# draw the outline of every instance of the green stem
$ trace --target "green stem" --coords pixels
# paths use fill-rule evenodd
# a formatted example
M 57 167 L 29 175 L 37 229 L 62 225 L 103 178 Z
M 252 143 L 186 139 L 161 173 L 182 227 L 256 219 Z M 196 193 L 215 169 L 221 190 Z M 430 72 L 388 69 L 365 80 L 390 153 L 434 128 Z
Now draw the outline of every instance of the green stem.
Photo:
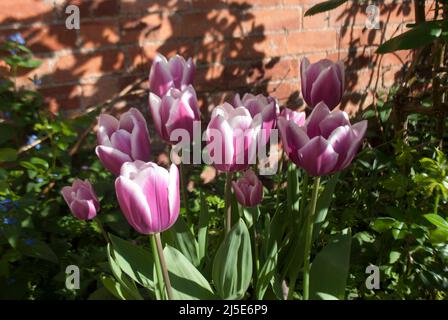
M 168 271 L 163 252 L 162 241 L 161 243 L 160 233 L 156 233 L 155 236 L 158 254 L 159 256 L 160 264 L 162 271 L 163 278 L 166 286 L 167 292 L 168 300 L 173 300 L 173 295 L 171 283 L 169 278 Z
M 252 218 L 253 222 L 251 230 L 251 241 L 253 245 L 254 258 L 253 261 L 253 268 L 254 272 L 253 283 L 254 288 L 257 288 L 258 277 L 259 263 L 259 258 L 257 242 L 257 241 L 256 220 L 258 207 L 253 207 L 255 208 L 250 208 L 250 210 L 252 214 Z
M 312 240 L 314 221 L 314 217 L 317 203 L 319 186 L 320 184 L 320 177 L 315 177 L 312 194 L 310 211 L 307 218 L 305 247 L 304 254 L 303 282 L 303 300 L 309 300 L 309 284 L 310 262 L 310 254 L 311 250 Z
M 438 208 L 440 199 L 440 195 L 439 192 L 437 192 L 435 197 L 434 210 L 434 214 L 437 214 L 438 212 Z
M 309 184 L 309 178 L 308 174 L 304 171 L 303 172 L 303 183 L 302 188 L 303 186 L 302 196 L 300 200 L 299 215 L 298 220 L 299 222 L 301 218 L 302 219 L 305 209 L 305 206 L 307 199 Z
M 156 273 L 157 283 L 159 287 L 159 292 L 162 299 L 164 299 L 165 293 L 164 287 L 162 279 L 163 279 L 161 266 L 160 259 L 158 253 L 157 243 L 156 236 L 155 234 L 151 234 L 150 237 L 151 246 L 153 255 L 154 262 L 156 269 Z
M 282 149 L 279 166 L 278 177 L 276 193 L 276 203 L 275 210 L 277 210 L 279 205 L 280 200 L 279 198 L 281 187 L 281 186 L 283 179 L 283 174 L 282 169 L 283 171 L 283 164 L 284 152 Z
M 231 224 L 232 212 L 231 203 L 232 197 L 231 188 L 232 176 L 232 172 L 228 172 L 227 175 L 226 179 L 225 192 L 225 218 L 225 224 L 226 234 L 230 233 L 232 222 Z
M 95 217 L 94 220 L 97 224 L 107 244 L 108 243 L 110 242 L 107 232 L 106 232 L 102 223 L 98 217 Z
M 187 182 L 186 178 L 184 165 L 182 161 L 180 164 L 180 178 L 181 182 L 182 198 L 185 210 L 185 215 L 189 226 L 193 226 L 192 225 L 190 218 L 188 205 L 187 190 Z
M 290 281 L 288 285 L 288 291 L 287 300 L 292 300 L 295 289 L 295 285 L 297 278 L 297 272 L 294 272 L 292 276 L 291 277 Z

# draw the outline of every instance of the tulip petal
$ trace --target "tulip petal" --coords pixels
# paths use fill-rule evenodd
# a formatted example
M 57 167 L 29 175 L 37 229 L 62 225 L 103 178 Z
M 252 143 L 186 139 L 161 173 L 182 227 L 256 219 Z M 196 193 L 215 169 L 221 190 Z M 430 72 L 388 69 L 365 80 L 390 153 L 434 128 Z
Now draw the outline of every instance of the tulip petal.
M 98 123 L 97 138 L 98 144 L 103 145 L 111 146 L 111 142 L 110 142 L 109 138 L 112 134 L 114 132 L 118 129 L 119 125 L 119 121 L 114 117 L 108 114 L 103 113 L 99 115 Z
M 227 122 L 222 116 L 219 115 L 213 118 L 212 118 L 208 126 L 207 131 L 208 140 L 213 136 L 214 140 L 215 139 L 221 138 L 221 150 L 213 150 L 220 152 L 222 153 L 214 156 L 214 158 L 218 160 L 220 168 L 226 168 L 231 165 L 234 157 L 233 131 Z M 210 129 L 215 129 L 221 134 L 220 138 L 210 134 Z
M 316 105 L 320 102 L 324 102 L 330 110 L 334 109 L 340 102 L 342 97 L 341 93 L 342 91 L 341 83 L 337 73 L 338 67 L 335 65 L 329 67 L 322 71 L 314 82 L 313 85 L 310 96 L 312 105 Z
M 261 182 L 257 177 L 257 181 L 251 191 L 250 196 L 250 202 L 251 206 L 255 206 L 259 204 L 262 200 L 263 194 L 263 186 Z
M 174 87 L 177 88 L 181 88 L 181 86 L 184 74 L 184 68 L 186 63 L 184 58 L 178 55 L 176 55 L 170 59 L 168 63 L 169 68 L 171 75 L 173 79 Z
M 62 188 L 61 193 L 65 201 L 69 206 L 72 201 L 73 201 L 73 191 L 72 187 L 68 186 L 66 186 Z
M 88 220 L 93 219 L 96 215 L 96 209 L 92 201 L 88 200 L 82 200 L 74 199 L 70 205 L 70 208 L 74 216 L 81 220 Z
M 183 77 L 181 83 L 181 89 L 186 86 L 192 85 L 194 81 L 195 71 L 195 65 L 192 59 L 193 58 L 189 58 L 185 64 L 184 70 L 183 73 Z
M 321 121 L 327 117 L 330 113 L 330 111 L 326 105 L 325 103 L 321 102 L 316 105 L 310 115 L 307 119 L 305 123 L 305 125 L 307 132 L 308 137 L 311 139 L 321 134 L 319 125 Z
M 95 150 L 96 153 L 102 163 L 104 167 L 114 174 L 118 176 L 120 172 L 121 165 L 126 162 L 132 161 L 132 159 L 126 154 L 118 150 L 111 147 L 103 146 L 97 146 Z
M 237 182 L 233 181 L 232 180 L 232 185 L 234 192 L 236 198 L 238 202 L 244 206 L 247 206 L 247 202 L 244 194 L 240 188 Z
M 304 168 L 310 176 L 320 176 L 325 175 L 331 172 L 335 166 L 338 159 L 338 155 L 333 148 L 325 139 L 320 136 L 317 136 L 312 139 L 302 148 L 298 151 L 300 162 L 300 166 Z
M 350 165 L 356 155 L 356 153 L 360 146 L 363 140 L 365 133 L 366 132 L 368 123 L 367 120 L 364 120 L 352 125 L 351 129 L 352 133 L 352 140 L 345 159 L 343 163 L 341 163 L 341 170 L 344 169 Z
M 169 209 L 169 225 L 165 228 L 168 228 L 175 223 L 179 215 L 180 209 L 180 200 L 179 177 L 179 171 L 176 165 L 172 164 L 169 171 L 168 195 Z
M 131 150 L 132 158 L 135 160 L 150 161 L 151 151 L 149 133 L 147 126 L 146 121 L 141 112 L 134 108 L 130 110 L 132 116 L 133 126 L 131 134 Z
M 167 92 L 174 84 L 170 71 L 166 62 L 159 60 L 154 60 L 150 73 L 149 77 L 149 81 L 150 91 L 153 92 L 160 97 L 164 96 Z
M 321 134 L 324 138 L 328 138 L 335 129 L 341 126 L 346 126 L 346 125 L 350 126 L 350 124 L 349 117 L 347 113 L 343 111 L 333 111 L 320 122 L 319 125 L 320 130 Z

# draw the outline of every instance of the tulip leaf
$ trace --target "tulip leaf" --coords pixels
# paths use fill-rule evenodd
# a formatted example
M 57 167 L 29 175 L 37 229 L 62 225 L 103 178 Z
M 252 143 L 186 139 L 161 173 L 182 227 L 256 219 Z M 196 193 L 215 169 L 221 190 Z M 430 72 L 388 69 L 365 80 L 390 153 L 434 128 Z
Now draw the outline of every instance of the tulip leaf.
M 165 240 L 172 246 L 176 248 L 181 251 L 184 256 L 195 266 L 198 267 L 200 263 L 198 255 L 199 249 L 198 243 L 191 230 L 184 221 L 182 217 L 179 217 L 173 227 L 166 231 L 163 235 Z
M 249 232 L 243 220 L 239 218 L 239 221 L 234 225 L 221 244 L 218 249 L 213 262 L 212 275 L 215 286 L 220 297 L 224 299 L 242 299 L 250 283 L 252 275 L 252 256 L 250 238 Z
M 266 259 L 266 260 L 261 269 L 258 276 L 257 287 L 255 293 L 256 299 L 259 300 L 263 299 L 263 297 L 271 281 L 275 275 L 276 268 L 277 262 L 277 253 L 278 249 L 276 241 L 274 242 Z
M 212 288 L 206 279 L 182 253 L 175 248 L 168 245 L 164 248 L 164 254 L 166 261 L 170 279 L 173 289 L 174 300 L 195 300 L 214 299 L 214 294 Z
M 58 264 L 58 258 L 54 252 L 49 246 L 49 245 L 42 241 L 38 240 L 34 240 L 32 244 L 26 244 L 19 240 L 17 249 L 23 254 L 27 256 L 41 259 L 49 261 Z
M 349 270 L 351 241 L 351 233 L 349 229 L 344 229 L 341 234 L 335 235 L 325 247 L 317 254 L 312 263 L 310 274 L 310 299 L 318 299 L 320 295 L 325 294 L 333 296 L 339 299 L 344 299 L 345 293 L 345 288 Z
M 329 0 L 317 4 L 312 7 L 306 11 L 305 16 L 310 16 L 332 10 L 342 5 L 343 4 L 349 0 Z
M 137 287 L 136 287 L 135 283 L 128 275 L 123 272 L 118 264 L 115 259 L 113 251 L 110 244 L 108 244 L 107 247 L 109 265 L 111 269 L 112 273 L 117 280 L 121 286 L 120 285 L 121 290 L 126 292 L 125 296 L 131 296 L 132 299 L 143 300 L 143 299 L 139 292 Z
M 206 255 L 207 249 L 207 242 L 208 226 L 210 218 L 210 214 L 208 209 L 208 205 L 202 192 L 200 194 L 200 210 L 198 230 L 198 260 L 202 263 Z
M 142 248 L 136 246 L 129 242 L 111 234 L 108 234 L 112 242 L 112 252 L 116 262 L 120 266 L 121 270 L 138 283 L 154 292 L 154 277 L 153 268 L 154 264 L 152 256 L 150 252 Z
M 133 299 L 133 296 L 124 288 L 120 282 L 116 281 L 113 277 L 105 275 L 101 275 L 101 280 L 105 288 L 117 298 L 121 300 L 129 300 Z
M 313 232 L 313 238 L 315 242 L 320 232 L 322 226 L 325 221 L 328 212 L 331 205 L 332 200 L 335 188 L 339 178 L 339 172 L 330 177 L 326 183 L 325 187 L 319 197 L 316 207 L 315 219 L 314 223 Z
M 427 220 L 440 229 L 448 232 L 448 221 L 447 221 L 440 216 L 436 214 L 425 214 L 424 216 Z

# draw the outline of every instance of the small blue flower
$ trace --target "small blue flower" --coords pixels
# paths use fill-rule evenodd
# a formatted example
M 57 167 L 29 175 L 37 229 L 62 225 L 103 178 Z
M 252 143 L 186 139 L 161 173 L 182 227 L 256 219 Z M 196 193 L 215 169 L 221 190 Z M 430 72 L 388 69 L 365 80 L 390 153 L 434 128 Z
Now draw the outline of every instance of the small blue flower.
M 17 224 L 17 219 L 13 217 L 11 218 L 6 217 L 4 218 L 3 219 L 3 224 L 8 225 L 13 225 Z
M 36 77 L 33 77 L 35 78 L 31 81 L 33 82 L 35 86 L 40 86 L 42 84 L 42 80 L 40 78 Z
M 38 137 L 37 136 L 33 134 L 33 135 L 28 136 L 27 143 L 29 145 L 33 144 L 34 142 L 38 140 Z M 42 149 L 40 144 L 36 144 L 38 145 L 35 145 L 35 149 L 38 150 Z
M 42 183 L 43 182 L 43 178 L 38 178 L 35 180 L 39 183 Z
M 36 243 L 35 239 L 29 238 L 27 239 L 25 239 L 24 243 L 29 246 L 31 246 L 35 244 Z
M 0 200 L 0 211 L 4 212 L 8 212 L 13 206 L 14 205 L 15 207 L 15 202 L 9 199 L 3 199 L 5 200 Z
M 24 45 L 25 44 L 25 40 L 24 39 L 20 33 L 16 33 L 14 34 L 9 36 L 8 39 L 9 40 L 17 43 L 21 45 Z

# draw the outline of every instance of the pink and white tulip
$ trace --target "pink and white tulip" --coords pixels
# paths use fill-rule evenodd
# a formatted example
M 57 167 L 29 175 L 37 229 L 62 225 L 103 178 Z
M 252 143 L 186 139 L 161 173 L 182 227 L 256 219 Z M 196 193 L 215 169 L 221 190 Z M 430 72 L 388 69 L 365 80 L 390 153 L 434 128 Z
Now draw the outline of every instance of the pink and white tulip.
M 132 108 L 127 112 L 122 114 L 119 120 L 112 116 L 107 114 L 101 114 L 99 118 L 97 136 L 98 145 L 95 150 L 96 153 L 103 165 L 111 172 L 116 175 L 120 175 L 120 169 L 123 163 L 136 160 L 149 161 L 151 153 L 150 150 L 150 140 L 146 122 L 142 114 L 136 108 Z
M 213 164 L 216 169 L 227 172 L 234 171 L 240 171 L 248 168 L 250 164 L 255 163 L 256 147 L 262 124 L 262 118 L 260 113 L 253 117 L 246 107 L 239 107 L 235 108 L 228 102 L 218 106 L 213 110 L 210 121 L 206 130 L 207 143 L 207 150 L 209 155 L 212 159 Z M 211 146 L 219 145 L 217 150 Z
M 301 78 L 302 96 L 309 107 L 314 108 L 318 103 L 323 102 L 327 105 L 330 110 L 334 109 L 341 101 L 344 93 L 344 83 L 345 79 L 343 63 L 340 61 L 335 63 L 327 59 L 323 59 L 315 63 L 311 64 L 307 58 L 303 58 L 301 65 Z
M 172 164 L 169 171 L 151 162 L 137 161 L 133 162 L 127 162 L 122 166 L 120 175 L 115 182 L 116 193 L 120 207 L 129 224 L 137 231 L 142 234 L 152 234 L 161 232 L 170 228 L 176 221 L 178 217 L 180 208 L 179 171 L 176 165 Z
M 187 131 L 192 139 L 193 135 L 193 121 L 200 121 L 200 116 L 197 98 L 194 88 L 189 84 L 185 89 L 181 91 L 175 88 L 170 88 L 166 94 L 161 98 L 157 95 L 151 92 L 149 96 L 149 105 L 155 127 L 162 139 L 169 143 L 174 143 L 177 141 L 171 141 L 170 136 L 173 131 L 177 129 L 182 129 Z
M 367 127 L 367 121 L 363 120 L 351 126 L 347 113 L 342 111 L 331 111 L 322 101 L 313 110 L 311 114 L 306 121 L 303 127 L 297 125 L 294 121 L 279 117 L 278 124 L 284 149 L 288 156 L 297 166 L 301 167 L 313 176 L 321 176 L 330 174 L 344 169 L 349 166 L 356 154 L 363 140 Z
M 261 182 L 254 172 L 250 169 L 245 172 L 243 176 L 236 181 L 232 181 L 232 184 L 236 199 L 242 205 L 246 207 L 252 207 L 256 206 L 261 203 L 263 196 L 263 186 Z
M 66 186 L 62 188 L 61 192 L 64 199 L 68 205 L 71 211 L 75 217 L 81 220 L 89 220 L 95 218 L 100 208 L 99 202 L 90 182 L 87 180 L 83 181 L 79 179 L 75 179 L 72 186 Z
M 189 85 L 193 84 L 195 69 L 195 65 L 190 57 L 187 61 L 181 56 L 177 55 L 167 60 L 162 54 L 157 54 L 152 65 L 149 76 L 149 83 L 150 91 L 162 98 L 167 93 L 170 88 L 175 88 L 182 91 L 184 89 Z

